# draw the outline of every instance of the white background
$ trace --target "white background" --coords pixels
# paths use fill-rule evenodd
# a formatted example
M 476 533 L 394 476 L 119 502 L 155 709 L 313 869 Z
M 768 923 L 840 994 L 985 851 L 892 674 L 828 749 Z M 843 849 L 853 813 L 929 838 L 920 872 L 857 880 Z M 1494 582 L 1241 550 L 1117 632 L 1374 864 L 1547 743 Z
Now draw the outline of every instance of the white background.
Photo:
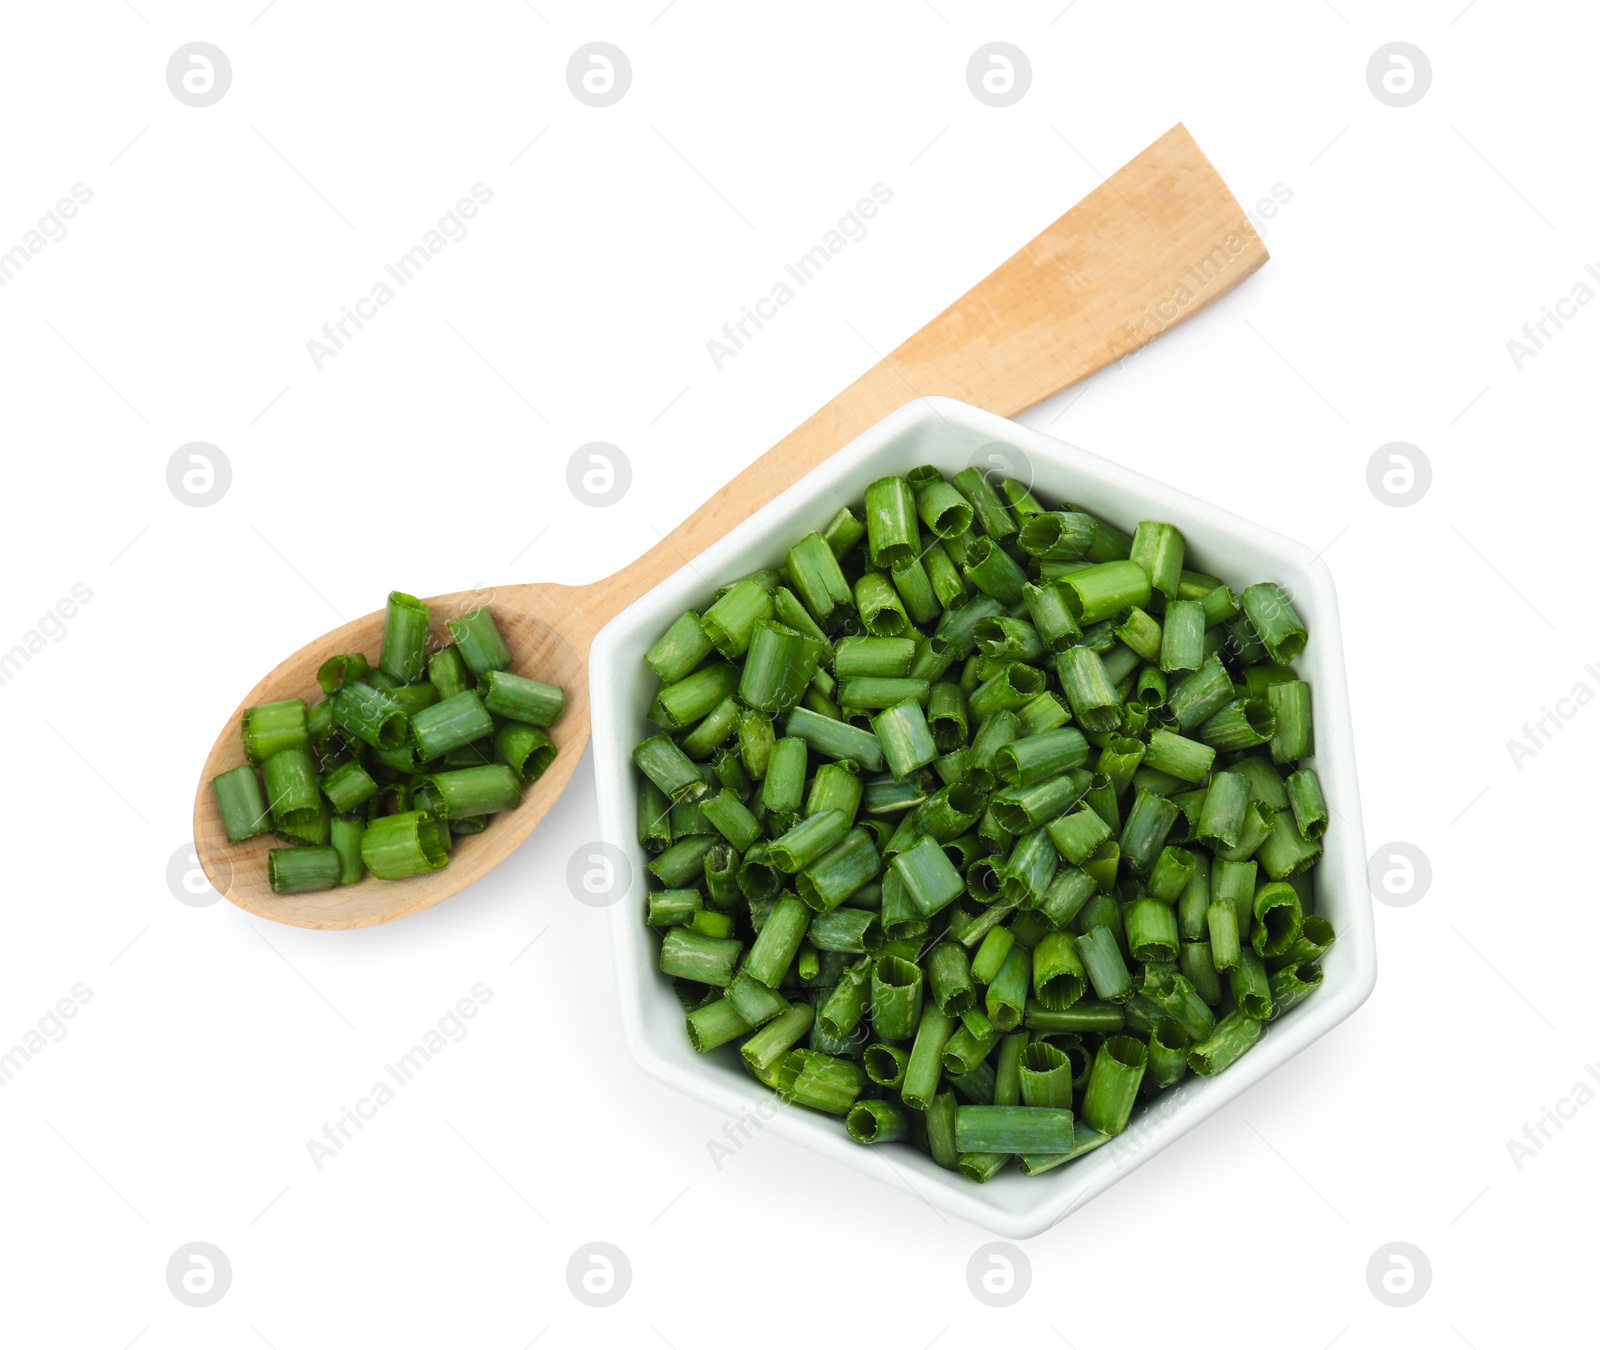
M 1600 1065 L 1593 988 L 1592 769 L 1600 712 L 1585 708 L 1519 769 L 1506 742 L 1581 680 L 1595 691 L 1593 385 L 1600 307 L 1577 316 L 1518 371 L 1505 344 L 1599 263 L 1592 61 L 1600 29 L 1577 5 L 1299 0 L 1217 7 L 912 0 L 777 6 L 489 0 L 463 6 L 82 0 L 5 8 L 0 251 L 20 242 L 77 182 L 94 198 L 0 290 L 6 500 L 0 650 L 20 641 L 79 582 L 94 595 L 0 692 L 6 827 L 0 1048 L 22 1039 L 80 982 L 93 996 L 0 1091 L 0 1312 L 6 1344 L 81 1346 L 520 1346 L 874 1343 L 884 1345 L 1508 1345 L 1592 1332 L 1592 1197 L 1600 1105 L 1584 1106 L 1519 1168 L 1506 1144 Z M 280 657 L 397 587 L 425 595 L 504 581 L 596 579 L 621 564 L 1175 121 L 1183 119 L 1247 206 L 1282 184 L 1293 198 L 1265 227 L 1273 261 L 1230 300 L 1024 420 L 1325 549 L 1341 593 L 1369 844 L 1407 840 L 1432 860 L 1432 887 L 1411 907 L 1378 906 L 1379 988 L 1349 1023 L 1026 1250 L 1033 1288 L 1004 1311 L 969 1294 L 966 1262 L 989 1235 L 760 1135 L 717 1169 L 707 1149 L 723 1119 L 644 1080 L 616 1036 L 606 916 L 568 893 L 567 859 L 598 831 L 587 764 L 537 834 L 499 871 L 446 905 L 377 931 L 310 933 L 175 898 L 166 868 L 187 837 L 197 768 L 236 699 Z M 704 345 L 879 181 L 895 195 L 858 241 L 719 372 Z M 320 1171 L 306 1145 L 479 980 L 494 992 L 469 1029 Z M 318 371 L 305 345 L 480 181 L 494 198 L 426 271 Z M 568 494 L 566 460 L 594 439 L 623 447 L 634 483 L 620 504 L 595 511 Z M 967 57 L 996 38 L 1030 55 L 1033 86 L 1012 108 L 986 108 L 966 87 Z M 580 104 L 564 78 L 569 55 L 598 38 L 628 53 L 633 85 L 610 109 Z M 1433 84 L 1414 107 L 1389 108 L 1367 88 L 1368 57 L 1396 38 L 1428 53 Z M 568 1257 L 595 1239 L 621 1247 L 633 1266 L 628 1295 L 598 1311 L 568 1292 Z M 167 1258 L 191 1240 L 220 1246 L 234 1273 L 221 1302 L 195 1310 L 168 1292 Z M 233 84 L 213 107 L 180 104 L 164 79 L 169 55 L 196 39 L 228 53 Z M 1420 504 L 1396 510 L 1368 491 L 1367 461 L 1395 439 L 1423 448 L 1434 480 Z M 1391 1309 L 1368 1291 L 1368 1258 L 1395 1240 L 1427 1253 L 1433 1284 L 1414 1307 Z M 213 507 L 183 505 L 166 487 L 167 460 L 191 440 L 222 448 L 233 483 Z

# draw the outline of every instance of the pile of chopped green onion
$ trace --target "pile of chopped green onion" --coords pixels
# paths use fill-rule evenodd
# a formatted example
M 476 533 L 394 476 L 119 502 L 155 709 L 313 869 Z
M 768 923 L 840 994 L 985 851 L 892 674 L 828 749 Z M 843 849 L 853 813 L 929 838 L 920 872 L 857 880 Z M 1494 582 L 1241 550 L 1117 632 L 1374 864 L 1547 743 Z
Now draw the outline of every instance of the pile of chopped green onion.
M 1270 580 L 1235 590 L 1185 565 L 1185 539 L 1173 524 L 1141 520 L 1132 536 L 1072 505 L 1049 511 L 1022 483 L 924 467 L 871 484 L 860 512 L 848 507 L 789 549 L 782 567 L 744 577 L 676 620 L 644 656 L 661 683 L 648 717 L 661 730 L 637 746 L 639 841 L 652 856 L 646 922 L 660 933 L 660 969 L 673 980 L 697 1051 L 721 1051 L 788 1101 L 843 1118 L 848 1135 L 862 1145 L 904 1140 L 979 1183 L 1015 1159 L 1030 1177 L 1096 1148 L 1124 1130 L 1138 1105 L 1187 1076 L 1220 1074 L 1319 985 L 1333 929 L 1312 911 L 1311 874 L 1329 818 L 1315 770 L 1299 763 L 1313 751 L 1310 687 L 1291 669 L 1308 636 L 1288 593 Z
M 234 844 L 269 832 L 291 846 L 268 851 L 270 888 L 278 894 L 319 891 L 360 882 L 368 872 L 387 881 L 444 869 L 455 837 L 483 832 L 493 814 L 518 806 L 523 788 L 538 779 L 554 759 L 557 749 L 545 732 L 564 712 L 563 689 L 510 672 L 512 657 L 489 610 L 480 608 L 447 623 L 453 642 L 430 651 L 430 608 L 414 597 L 397 591 L 389 595 L 381 650 L 375 667 L 362 652 L 331 657 L 317 672 L 325 698 L 312 704 L 292 698 L 248 708 L 241 718 L 245 763 L 214 778 L 212 784 L 226 836 Z

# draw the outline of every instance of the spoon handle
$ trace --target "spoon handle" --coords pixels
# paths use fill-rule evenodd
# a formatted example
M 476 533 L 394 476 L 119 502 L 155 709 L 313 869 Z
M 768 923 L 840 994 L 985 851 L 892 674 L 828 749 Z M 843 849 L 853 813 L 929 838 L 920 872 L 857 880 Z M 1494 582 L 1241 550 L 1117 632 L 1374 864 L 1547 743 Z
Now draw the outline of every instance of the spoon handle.
M 917 396 L 945 395 L 1010 417 L 1131 353 L 1232 290 L 1266 261 L 1268 253 L 1239 203 L 1181 123 L 1175 126 L 743 471 L 684 522 L 634 562 L 584 591 L 588 636 L 881 418 Z

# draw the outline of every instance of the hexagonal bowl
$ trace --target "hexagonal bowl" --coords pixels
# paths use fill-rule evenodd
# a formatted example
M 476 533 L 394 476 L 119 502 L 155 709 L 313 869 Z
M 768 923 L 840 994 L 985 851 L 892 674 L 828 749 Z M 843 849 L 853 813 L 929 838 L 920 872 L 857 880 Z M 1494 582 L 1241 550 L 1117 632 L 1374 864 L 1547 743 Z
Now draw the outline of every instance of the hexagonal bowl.
M 1372 991 L 1377 970 L 1336 595 L 1327 567 L 1305 547 L 1115 463 L 952 399 L 917 399 L 888 416 L 614 619 L 596 638 L 591 653 L 593 736 L 602 837 L 621 848 L 632 863 L 630 889 L 610 913 L 620 1022 L 629 1052 L 648 1075 L 735 1117 L 753 1114 L 771 1131 L 1007 1237 L 1032 1237 L 1067 1216 L 1294 1056 L 1353 1012 Z M 685 609 L 702 607 L 714 589 L 761 568 L 780 566 L 792 541 L 825 525 L 843 504 L 859 503 L 869 482 L 925 463 L 947 474 L 996 455 L 1029 465 L 1036 492 L 1048 505 L 1070 500 L 1130 531 L 1139 519 L 1169 520 L 1183 530 L 1192 564 L 1238 587 L 1269 578 L 1287 587 L 1311 634 L 1298 666 L 1315 691 L 1316 765 L 1333 820 L 1315 876 L 1316 910 L 1331 922 L 1339 937 L 1324 961 L 1325 979 L 1316 994 L 1268 1027 L 1256 1046 L 1227 1071 L 1210 1080 L 1192 1077 L 1139 1110 L 1119 1139 L 1039 1177 L 1025 1178 L 1012 1167 L 981 1186 L 943 1168 L 908 1145 L 857 1146 L 837 1118 L 786 1105 L 739 1068 L 734 1045 L 700 1056 L 688 1043 L 681 1006 L 657 963 L 658 939 L 643 923 L 648 861 L 636 837 L 632 747 L 655 731 L 645 716 L 656 682 L 641 658 L 651 643 Z

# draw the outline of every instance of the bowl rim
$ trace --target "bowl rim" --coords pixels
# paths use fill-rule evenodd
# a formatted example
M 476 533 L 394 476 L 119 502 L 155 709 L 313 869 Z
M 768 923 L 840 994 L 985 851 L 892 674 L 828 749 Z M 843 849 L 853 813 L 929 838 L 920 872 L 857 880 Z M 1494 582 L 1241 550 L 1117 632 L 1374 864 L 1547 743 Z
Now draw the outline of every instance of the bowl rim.
M 626 893 L 609 907 L 619 1026 L 630 1056 L 647 1076 L 735 1117 L 761 1114 L 763 1128 L 1006 1237 L 1032 1237 L 1065 1218 L 1291 1059 L 1354 1012 L 1369 997 L 1376 980 L 1375 939 L 1336 592 L 1327 564 L 1303 545 L 1114 461 L 957 400 L 924 396 L 890 413 L 611 620 L 592 642 L 590 672 L 596 784 L 602 840 L 621 849 L 632 865 Z M 648 621 L 651 637 L 718 582 L 752 570 L 744 555 L 792 532 L 785 519 L 825 499 L 849 500 L 834 489 L 874 457 L 904 441 L 946 439 L 953 433 L 964 448 L 999 442 L 1093 486 L 1082 499 L 1106 493 L 1160 500 L 1164 517 L 1270 554 L 1303 573 L 1294 596 L 1305 597 L 1318 704 L 1316 762 L 1333 768 L 1321 785 L 1338 823 L 1317 872 L 1335 862 L 1346 921 L 1327 977 L 1317 995 L 1274 1023 L 1250 1054 L 1215 1079 L 1189 1078 L 1140 1113 L 1119 1140 L 1041 1178 L 1002 1177 L 981 1186 L 938 1167 L 916 1151 L 864 1147 L 851 1142 L 837 1119 L 788 1105 L 745 1073 L 710 1059 L 675 1064 L 649 1043 L 647 999 L 671 990 L 656 969 L 652 934 L 641 919 L 646 877 L 634 822 L 628 702 L 635 673 L 618 651 Z M 1033 1188 L 1019 1204 L 1016 1190 L 1014 1182 Z

